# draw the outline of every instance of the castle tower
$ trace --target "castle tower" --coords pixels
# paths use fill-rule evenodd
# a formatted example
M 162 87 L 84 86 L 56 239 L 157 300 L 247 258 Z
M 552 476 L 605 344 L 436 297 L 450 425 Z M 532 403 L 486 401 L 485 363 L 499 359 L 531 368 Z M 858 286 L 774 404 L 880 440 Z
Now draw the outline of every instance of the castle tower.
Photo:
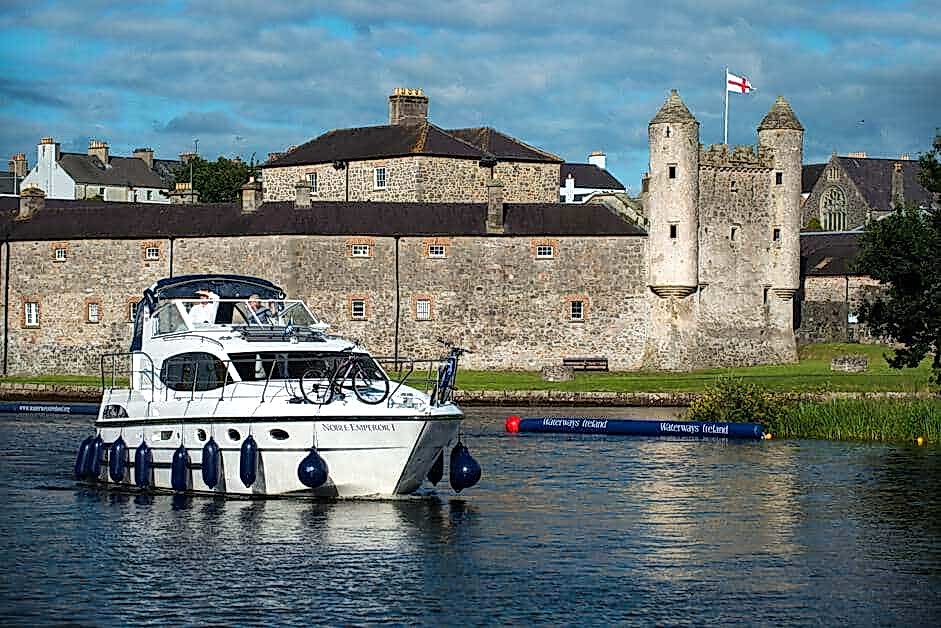
M 771 175 L 770 190 L 772 214 L 770 258 L 769 280 L 772 293 L 780 300 L 787 301 L 786 310 L 792 314 L 792 299 L 799 287 L 800 231 L 800 216 L 803 128 L 787 101 L 780 95 L 758 127 L 759 149 L 771 149 L 773 153 L 773 171 Z
M 676 90 L 672 90 L 664 104 L 648 125 L 650 160 L 645 203 L 648 212 L 649 286 L 658 297 L 685 297 L 695 292 L 699 282 L 698 272 L 699 124 L 680 98 Z

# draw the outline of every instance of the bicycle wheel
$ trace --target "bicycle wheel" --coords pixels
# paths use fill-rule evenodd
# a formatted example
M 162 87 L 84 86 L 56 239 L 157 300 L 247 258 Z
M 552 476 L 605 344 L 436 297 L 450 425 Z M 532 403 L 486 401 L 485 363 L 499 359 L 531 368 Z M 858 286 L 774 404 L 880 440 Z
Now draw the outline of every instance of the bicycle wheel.
M 390 388 L 389 380 L 385 377 L 383 373 L 377 369 L 366 369 L 361 366 L 357 365 L 353 370 L 351 379 L 353 391 L 358 399 L 365 404 L 374 405 L 378 404 L 385 400 L 388 396 Z
M 303 398 L 309 403 L 326 404 L 330 403 L 333 398 L 333 389 L 325 372 L 321 369 L 312 368 L 305 371 L 299 379 L 299 384 Z

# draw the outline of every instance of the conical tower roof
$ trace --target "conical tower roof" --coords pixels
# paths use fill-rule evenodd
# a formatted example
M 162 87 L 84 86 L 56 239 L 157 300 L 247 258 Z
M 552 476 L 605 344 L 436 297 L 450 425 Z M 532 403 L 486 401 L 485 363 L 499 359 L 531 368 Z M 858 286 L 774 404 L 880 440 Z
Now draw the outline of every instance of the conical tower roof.
M 666 101 L 651 121 L 650 124 L 668 123 L 697 122 L 695 118 L 690 112 L 679 96 L 677 90 L 673 89 Z
M 782 96 L 778 96 L 775 102 L 770 110 L 763 119 L 758 127 L 758 130 L 790 129 L 803 131 L 804 129 L 788 103 Z

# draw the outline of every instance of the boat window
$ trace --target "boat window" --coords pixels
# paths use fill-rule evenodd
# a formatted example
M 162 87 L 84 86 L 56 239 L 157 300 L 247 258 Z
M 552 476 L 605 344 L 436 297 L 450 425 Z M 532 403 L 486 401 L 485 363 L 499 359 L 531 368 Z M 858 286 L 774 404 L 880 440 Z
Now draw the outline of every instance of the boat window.
M 290 324 L 296 327 L 303 326 L 309 326 L 318 322 L 306 308 L 303 303 L 298 302 L 287 304 L 284 310 L 279 316 L 285 325 Z
M 227 370 L 225 364 L 218 358 L 212 354 L 201 352 L 191 352 L 173 356 L 165 360 L 161 368 L 160 380 L 170 389 L 181 391 L 206 391 L 221 388 L 225 383 Z
M 303 376 L 328 378 L 350 355 L 346 353 L 301 351 L 292 352 L 267 352 L 235 353 L 231 354 L 232 363 L 242 381 L 254 381 L 267 379 L 269 375 L 273 379 L 296 379 Z M 365 354 L 355 354 L 357 361 L 371 376 L 378 376 L 381 370 L 373 359 Z
M 187 326 L 178 308 L 176 303 L 168 303 L 158 308 L 153 318 L 155 327 L 154 330 L 154 335 L 164 334 L 185 331 Z

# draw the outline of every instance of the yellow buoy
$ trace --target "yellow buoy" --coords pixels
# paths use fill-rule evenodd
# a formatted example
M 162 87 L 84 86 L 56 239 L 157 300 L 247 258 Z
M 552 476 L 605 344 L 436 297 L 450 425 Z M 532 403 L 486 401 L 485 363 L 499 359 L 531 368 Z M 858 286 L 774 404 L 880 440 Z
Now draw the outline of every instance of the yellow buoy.
M 924 445 L 925 441 L 924 437 L 920 436 L 916 438 L 916 443 L 919 447 L 920 446 Z

